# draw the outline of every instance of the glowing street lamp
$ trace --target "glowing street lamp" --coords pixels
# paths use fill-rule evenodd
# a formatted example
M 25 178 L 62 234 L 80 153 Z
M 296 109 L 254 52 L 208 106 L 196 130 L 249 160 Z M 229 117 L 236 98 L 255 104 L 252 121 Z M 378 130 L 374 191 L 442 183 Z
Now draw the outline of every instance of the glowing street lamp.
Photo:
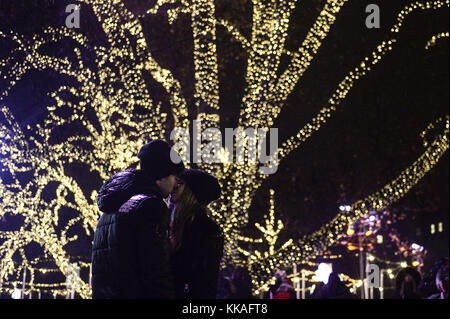
M 325 284 L 329 283 L 328 282 L 329 276 L 332 272 L 332 264 L 326 263 L 320 263 L 318 266 L 318 268 L 315 273 L 315 276 L 316 280 L 322 281 Z

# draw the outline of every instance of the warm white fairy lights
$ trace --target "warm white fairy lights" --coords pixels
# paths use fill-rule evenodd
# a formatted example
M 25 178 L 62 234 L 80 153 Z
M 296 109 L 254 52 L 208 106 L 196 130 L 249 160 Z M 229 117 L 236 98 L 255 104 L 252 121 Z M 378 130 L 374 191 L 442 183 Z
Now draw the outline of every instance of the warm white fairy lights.
M 429 49 L 436 44 L 439 39 L 449 38 L 449 32 L 443 32 L 433 36 L 427 43 L 425 46 L 425 49 Z
M 252 0 L 253 12 L 251 38 L 247 39 L 228 21 L 216 20 L 214 0 L 179 1 L 161 0 L 144 14 L 136 17 L 120 0 L 82 0 L 81 4 L 92 8 L 109 42 L 104 46 L 94 44 L 82 34 L 67 28 L 58 29 L 49 27 L 29 40 L 12 31 L 0 30 L 0 38 L 8 38 L 16 44 L 9 57 L 0 60 L 0 76 L 9 84 L 0 94 L 0 154 L 4 173 L 8 173 L 12 179 L 0 182 L 0 191 L 3 197 L 0 203 L 0 218 L 8 214 L 24 217 L 23 225 L 17 230 L 0 232 L 0 270 L 4 289 L 12 289 L 13 282 L 20 282 L 20 270 L 29 269 L 27 289 L 46 289 L 59 294 L 66 283 L 55 283 L 50 286 L 35 281 L 36 266 L 31 263 L 24 250 L 29 243 L 36 243 L 42 250 L 42 254 L 55 265 L 51 270 L 66 275 L 73 262 L 83 270 L 90 268 L 87 261 L 74 261 L 66 246 L 84 236 L 91 237 L 100 213 L 95 204 L 96 190 L 87 194 L 76 178 L 67 174 L 65 167 L 71 163 L 82 163 L 94 174 L 105 180 L 112 174 L 137 162 L 136 152 L 148 139 L 165 137 L 167 118 L 172 117 L 176 127 L 189 128 L 187 103 L 180 83 L 171 71 L 163 67 L 153 58 L 140 21 L 165 9 L 165 4 L 181 3 L 178 7 L 167 9 L 167 17 L 172 24 L 181 14 L 190 14 L 193 34 L 194 96 L 196 111 L 191 117 L 202 120 L 204 127 L 219 127 L 219 69 L 216 44 L 216 27 L 225 27 L 247 52 L 246 84 L 239 121 L 239 127 L 270 128 L 325 40 L 347 0 L 328 0 L 298 50 L 286 51 L 285 44 L 292 11 L 297 4 L 297 0 Z M 335 241 L 350 223 L 368 211 L 382 209 L 401 197 L 431 169 L 448 148 L 448 117 L 441 121 L 447 128 L 427 140 L 425 152 L 414 163 L 380 191 L 352 205 L 350 211 L 340 212 L 329 224 L 298 242 L 290 240 L 274 248 L 283 224 L 275 220 L 272 206 L 265 226 L 255 225 L 265 236 L 257 239 L 247 238 L 240 233 L 240 228 L 248 223 L 248 210 L 255 194 L 267 176 L 259 173 L 257 163 L 201 164 L 203 168 L 216 175 L 224 191 L 220 199 L 210 206 L 213 216 L 221 226 L 225 235 L 224 263 L 233 262 L 248 265 L 256 289 L 264 289 L 278 267 L 300 261 L 306 263 Z M 433 10 L 449 5 L 449 0 L 410 3 L 401 11 L 388 39 L 382 42 L 340 82 L 328 102 L 308 124 L 283 143 L 278 153 L 281 159 L 296 149 L 324 125 L 351 90 L 398 42 L 400 29 L 409 13 L 419 10 Z M 29 71 L 50 69 L 74 80 L 76 84 L 62 85 L 50 94 L 55 102 L 46 108 L 48 115 L 42 123 L 23 131 L 18 125 L 4 101 L 14 87 Z M 147 73 L 165 89 L 171 106 L 171 114 L 163 114 L 159 104 L 152 100 L 144 78 Z M 49 56 L 40 51 L 41 47 L 63 39 L 73 39 L 75 59 Z M 51 138 L 72 124 L 81 124 L 85 131 L 60 141 Z M 87 299 L 90 295 L 88 279 L 74 275 L 74 286 L 80 296 Z M 265 241 L 270 244 L 267 253 L 244 250 L 241 246 L 249 243 L 258 245 Z M 60 211 L 68 208 L 78 211 L 79 215 L 63 223 L 59 216 Z M 51 182 L 58 185 L 50 202 L 42 197 Z M 286 54 L 292 57 L 288 67 L 280 73 L 280 59 Z M 448 36 L 448 32 L 435 36 L 426 46 L 430 48 L 437 40 Z M 33 177 L 23 185 L 18 175 L 25 172 Z M 95 69 L 85 63 L 84 54 L 89 54 L 95 63 Z M 79 225 L 84 232 L 70 236 L 70 229 Z M 19 264 L 15 260 L 16 253 L 23 255 Z M 69 113 L 62 116 L 62 108 Z
M 312 234 L 304 237 L 297 243 L 286 248 L 277 250 L 276 254 L 272 254 L 258 260 L 250 260 L 250 267 L 254 280 L 254 284 L 258 289 L 263 286 L 267 286 L 267 281 L 271 281 L 274 271 L 273 265 L 280 267 L 291 265 L 294 263 L 300 263 L 323 252 L 345 233 L 348 226 L 371 211 L 380 211 L 386 209 L 393 203 L 402 197 L 415 185 L 435 166 L 443 154 L 448 151 L 449 145 L 449 117 L 447 116 L 444 123 L 444 128 L 442 133 L 437 135 L 424 152 L 412 165 L 405 170 L 394 180 L 385 186 L 379 191 L 353 204 L 348 211 L 344 210 L 337 214 L 333 220 Z
M 269 215 L 265 217 L 265 225 L 263 226 L 258 223 L 255 223 L 255 227 L 261 232 L 262 237 L 255 239 L 243 236 L 239 236 L 237 239 L 244 242 L 251 243 L 262 243 L 266 242 L 268 247 L 265 253 L 262 253 L 266 256 L 275 254 L 275 246 L 277 242 L 279 234 L 283 230 L 284 226 L 280 219 L 276 220 L 275 215 L 275 200 L 274 198 L 275 192 L 272 188 L 270 191 L 270 202 Z M 262 257 L 260 250 L 256 249 L 252 252 L 247 251 L 238 246 L 239 251 L 251 259 L 257 259 Z M 283 245 L 287 246 L 291 244 L 292 241 L 289 241 Z

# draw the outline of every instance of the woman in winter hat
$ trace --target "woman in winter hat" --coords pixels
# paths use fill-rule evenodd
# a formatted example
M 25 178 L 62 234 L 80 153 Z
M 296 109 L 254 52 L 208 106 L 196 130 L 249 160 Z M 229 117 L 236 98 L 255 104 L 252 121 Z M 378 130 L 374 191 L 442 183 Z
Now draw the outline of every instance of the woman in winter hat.
M 223 251 L 223 236 L 220 228 L 207 214 L 207 205 L 220 197 L 221 188 L 215 177 L 201 170 L 186 170 L 179 177 L 178 182 L 169 198 L 169 207 L 171 211 L 170 240 L 172 251 L 171 261 L 174 277 L 176 299 L 216 299 L 217 285 L 220 263 Z

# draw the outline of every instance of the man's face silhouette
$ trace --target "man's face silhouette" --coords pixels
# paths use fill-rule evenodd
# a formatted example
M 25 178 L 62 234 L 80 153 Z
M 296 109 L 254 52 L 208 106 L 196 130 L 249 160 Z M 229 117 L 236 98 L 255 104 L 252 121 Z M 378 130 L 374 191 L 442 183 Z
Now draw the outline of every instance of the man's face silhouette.
M 170 175 L 160 179 L 156 180 L 156 184 L 160 190 L 164 198 L 168 197 L 168 195 L 172 192 L 174 187 L 176 184 L 176 176 L 172 174 Z
M 185 187 L 185 183 L 184 182 L 181 178 L 177 177 L 175 186 L 172 191 L 169 198 L 170 202 L 175 204 L 176 203 L 180 200 L 181 196 L 183 193 Z

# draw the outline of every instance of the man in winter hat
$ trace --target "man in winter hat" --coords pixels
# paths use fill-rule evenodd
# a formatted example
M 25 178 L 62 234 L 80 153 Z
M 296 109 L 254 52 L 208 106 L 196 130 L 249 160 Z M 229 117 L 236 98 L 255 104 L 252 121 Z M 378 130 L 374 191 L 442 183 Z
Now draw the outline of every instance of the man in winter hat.
M 166 299 L 174 297 L 173 281 L 169 265 L 168 228 L 170 216 L 166 205 L 163 199 L 171 193 L 176 183 L 176 177 L 184 171 L 184 165 L 179 157 L 165 141 L 159 140 L 154 140 L 142 147 L 138 155 L 140 162 L 140 170 L 134 169 L 128 169 L 118 173 L 109 179 L 101 188 L 97 197 L 97 205 L 103 213 L 98 222 L 94 237 L 92 252 L 92 286 L 93 298 L 139 298 Z

